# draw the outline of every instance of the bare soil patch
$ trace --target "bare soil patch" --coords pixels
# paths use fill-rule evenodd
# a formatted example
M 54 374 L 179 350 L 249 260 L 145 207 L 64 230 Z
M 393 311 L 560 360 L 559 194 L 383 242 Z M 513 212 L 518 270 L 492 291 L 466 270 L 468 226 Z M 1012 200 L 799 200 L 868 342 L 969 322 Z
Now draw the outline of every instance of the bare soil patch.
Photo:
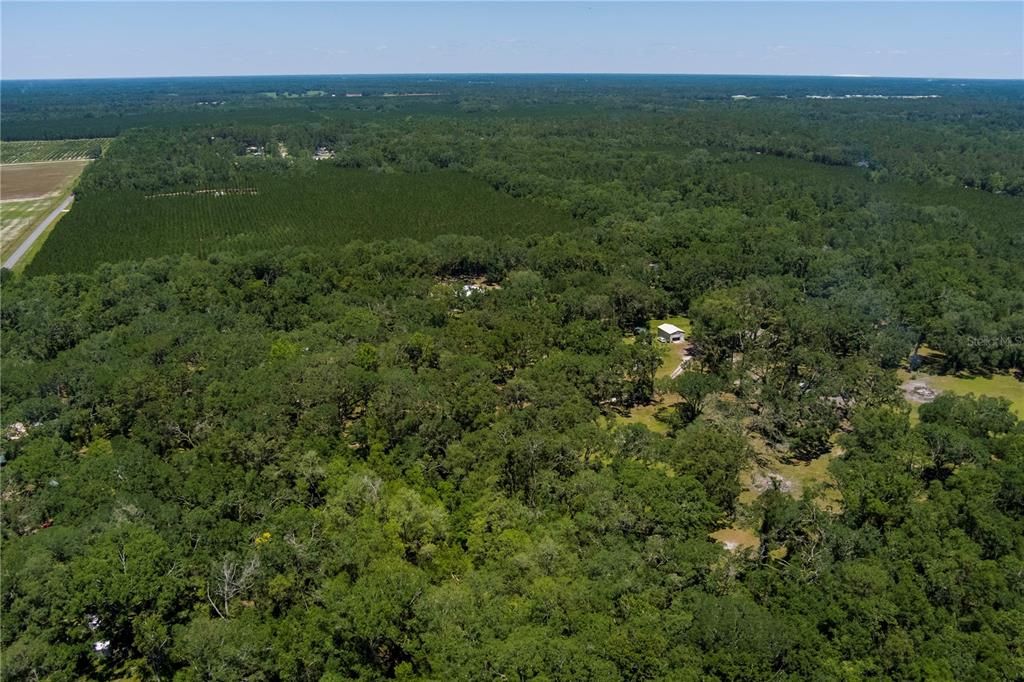
M 938 391 L 928 385 L 927 381 L 916 379 L 912 379 L 904 382 L 901 386 L 905 400 L 909 402 L 919 404 L 931 402 L 937 397 Z
M 60 191 L 68 186 L 82 171 L 89 162 L 87 159 L 77 161 L 62 161 L 0 165 L 0 200 L 5 201 L 16 199 L 29 199 L 40 198 Z
M 711 538 L 719 542 L 729 551 L 742 551 L 757 550 L 760 545 L 760 539 L 756 534 L 749 530 L 736 527 L 731 527 L 716 531 L 710 534 Z

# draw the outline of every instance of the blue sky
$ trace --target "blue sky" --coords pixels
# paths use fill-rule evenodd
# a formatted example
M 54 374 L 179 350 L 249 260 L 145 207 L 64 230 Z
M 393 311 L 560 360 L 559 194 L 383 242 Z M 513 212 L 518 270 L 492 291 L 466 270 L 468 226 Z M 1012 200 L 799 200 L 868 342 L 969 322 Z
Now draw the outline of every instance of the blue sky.
M 617 2 L 556 3 L 308 2 L 10 2 L 2 1 L 2 78 L 35 78 L 261 74 L 539 72 L 785 74 L 1024 78 L 1024 2 L 949 2 Z

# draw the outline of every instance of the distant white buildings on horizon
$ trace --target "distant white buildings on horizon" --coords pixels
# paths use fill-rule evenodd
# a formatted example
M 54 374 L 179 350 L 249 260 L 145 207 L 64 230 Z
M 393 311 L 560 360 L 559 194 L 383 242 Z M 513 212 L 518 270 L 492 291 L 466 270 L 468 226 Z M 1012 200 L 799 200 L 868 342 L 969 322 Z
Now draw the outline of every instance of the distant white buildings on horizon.
M 806 99 L 829 100 L 858 99 L 903 99 L 907 100 L 930 99 L 942 98 L 940 94 L 911 95 L 858 94 L 826 95 L 812 94 L 804 95 Z M 741 94 L 730 95 L 733 101 L 755 100 L 760 96 Z M 782 99 L 789 99 L 789 95 L 775 95 L 771 97 Z

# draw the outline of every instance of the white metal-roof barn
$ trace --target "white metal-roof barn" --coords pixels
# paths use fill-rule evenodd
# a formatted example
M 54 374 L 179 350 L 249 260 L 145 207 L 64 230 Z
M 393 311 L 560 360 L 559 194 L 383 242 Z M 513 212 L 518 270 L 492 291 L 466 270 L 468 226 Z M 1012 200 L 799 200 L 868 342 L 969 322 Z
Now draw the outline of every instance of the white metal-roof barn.
M 665 323 L 658 326 L 657 331 L 659 341 L 667 343 L 680 343 L 684 341 L 684 331 L 671 323 Z

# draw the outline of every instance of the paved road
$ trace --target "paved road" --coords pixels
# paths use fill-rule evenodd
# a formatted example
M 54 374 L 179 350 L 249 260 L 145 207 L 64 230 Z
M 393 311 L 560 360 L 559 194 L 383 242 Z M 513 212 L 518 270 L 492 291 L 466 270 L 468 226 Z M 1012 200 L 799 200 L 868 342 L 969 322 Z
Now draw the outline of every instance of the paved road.
M 39 224 L 14 252 L 3 264 L 3 268 L 12 269 L 17 263 L 28 251 L 36 241 L 56 219 L 60 216 L 62 212 L 69 208 L 74 199 L 74 195 L 70 195 L 45 218 Z

